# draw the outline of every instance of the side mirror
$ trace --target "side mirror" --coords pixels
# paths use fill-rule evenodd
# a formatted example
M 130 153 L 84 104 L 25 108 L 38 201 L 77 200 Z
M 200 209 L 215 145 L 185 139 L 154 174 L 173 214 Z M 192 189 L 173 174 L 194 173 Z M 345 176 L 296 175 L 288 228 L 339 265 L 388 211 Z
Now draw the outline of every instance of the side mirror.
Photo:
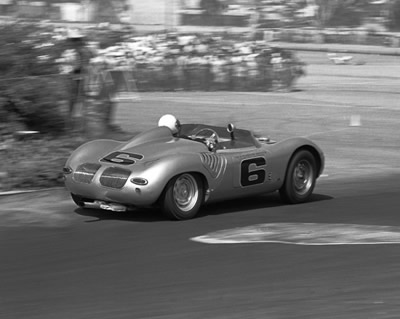
M 235 126 L 231 123 L 230 122 L 227 126 L 227 130 L 230 134 L 231 135 L 231 139 L 234 140 L 235 138 L 234 139 L 234 134 Z

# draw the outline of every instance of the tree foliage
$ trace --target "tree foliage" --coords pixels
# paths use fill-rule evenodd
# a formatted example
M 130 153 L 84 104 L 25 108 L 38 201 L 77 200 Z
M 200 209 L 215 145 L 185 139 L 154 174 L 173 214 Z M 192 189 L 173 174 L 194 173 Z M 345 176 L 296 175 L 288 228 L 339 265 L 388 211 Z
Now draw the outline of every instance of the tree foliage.
M 317 15 L 317 23 L 320 27 L 333 26 L 351 26 L 360 25 L 365 9 L 368 4 L 368 0 L 315 0 L 316 4 L 318 8 Z
M 388 27 L 392 30 L 400 31 L 400 0 L 393 0 L 388 3 L 388 11 L 387 9 L 388 15 Z
M 15 125 L 10 123 L 11 119 L 15 121 L 25 129 L 56 133 L 61 131 L 64 126 L 64 118 L 60 109 L 60 101 L 65 100 L 66 96 L 65 82 L 60 74 L 56 60 L 65 48 L 61 42 L 57 44 L 51 31 L 37 24 L 30 24 L 13 23 L 0 26 L 0 112 L 2 116 L 0 124 L 3 129 L 8 125 Z
M 209 15 L 213 15 L 220 14 L 226 9 L 226 6 L 224 2 L 219 0 L 201 0 L 200 3 L 200 8 L 203 9 L 204 13 Z

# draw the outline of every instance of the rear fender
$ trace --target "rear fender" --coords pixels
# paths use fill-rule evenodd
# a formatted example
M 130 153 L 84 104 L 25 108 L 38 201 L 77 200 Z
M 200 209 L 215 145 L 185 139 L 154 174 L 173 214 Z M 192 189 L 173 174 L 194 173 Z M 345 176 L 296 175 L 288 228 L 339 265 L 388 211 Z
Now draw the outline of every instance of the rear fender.
M 310 140 L 306 138 L 300 137 L 296 137 L 287 139 L 272 145 L 270 149 L 273 154 L 272 159 L 276 162 L 272 164 L 277 169 L 277 174 L 280 178 L 283 184 L 287 169 L 287 168 L 291 159 L 295 153 L 303 149 L 310 151 L 314 156 L 316 160 L 317 166 L 317 178 L 321 175 L 324 168 L 325 160 L 324 155 L 322 151 L 315 143 Z

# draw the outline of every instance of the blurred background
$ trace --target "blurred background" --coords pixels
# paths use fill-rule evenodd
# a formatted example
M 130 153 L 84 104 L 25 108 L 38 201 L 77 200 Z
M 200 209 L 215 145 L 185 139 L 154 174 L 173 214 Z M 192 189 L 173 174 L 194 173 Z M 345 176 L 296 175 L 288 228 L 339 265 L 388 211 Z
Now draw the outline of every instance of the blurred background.
M 399 318 L 399 245 L 380 244 L 389 232 L 399 233 L 400 153 L 399 125 L 400 49 L 400 0 L 247 0 L 83 0 L 0 0 L 0 319 L 106 318 L 205 319 L 278 319 Z M 201 123 L 225 126 L 229 123 L 277 141 L 296 136 L 308 137 L 323 149 L 326 159 L 325 169 L 317 184 L 312 201 L 301 205 L 283 205 L 275 193 L 248 199 L 239 199 L 205 206 L 197 219 L 176 223 L 165 220 L 155 208 L 116 213 L 102 210 L 77 208 L 63 184 L 63 168 L 69 155 L 84 142 L 99 138 L 127 140 L 139 133 L 155 127 L 163 114 L 174 114 L 183 123 Z M 371 245 L 348 245 L 312 246 L 269 244 L 205 245 L 189 239 L 223 230 L 236 229 L 268 229 L 267 223 L 291 225 L 311 239 L 326 241 L 338 228 L 346 238 L 371 240 Z M 291 235 L 284 226 L 277 237 Z M 357 224 L 367 231 L 359 236 Z
M 3 20 L 15 18 L 37 20 L 49 20 L 54 22 L 103 23 L 129 24 L 135 26 L 160 26 L 165 29 L 183 26 L 213 26 L 269 28 L 280 27 L 288 28 L 293 27 L 362 27 L 369 31 L 392 31 L 399 28 L 399 4 L 398 0 L 293 0 L 289 1 L 279 0 L 153 0 L 146 1 L 128 0 L 48 0 L 44 1 L 18 0 L 0 0 L 0 14 Z
M 2 158 L 0 165 L 0 191 L 8 191 L 14 189 L 43 187 L 62 185 L 61 170 L 67 156 L 75 148 L 87 140 L 105 136 L 125 140 L 145 128 L 140 125 L 128 132 L 121 128 L 114 115 L 128 103 L 135 103 L 136 108 L 142 107 L 137 103 L 143 95 L 158 92 L 211 92 L 215 91 L 246 92 L 294 92 L 299 78 L 307 77 L 307 63 L 297 54 L 297 49 L 330 51 L 329 60 L 336 64 L 364 64 L 362 59 L 355 60 L 352 55 L 337 54 L 325 45 L 346 45 L 338 50 L 347 53 L 350 46 L 364 47 L 371 51 L 382 49 L 395 50 L 400 47 L 400 1 L 396 0 L 246 0 L 150 0 L 146 1 L 128 0 L 49 0 L 45 1 L 17 0 L 0 0 L 0 154 Z M 125 119 L 136 117 L 128 112 Z

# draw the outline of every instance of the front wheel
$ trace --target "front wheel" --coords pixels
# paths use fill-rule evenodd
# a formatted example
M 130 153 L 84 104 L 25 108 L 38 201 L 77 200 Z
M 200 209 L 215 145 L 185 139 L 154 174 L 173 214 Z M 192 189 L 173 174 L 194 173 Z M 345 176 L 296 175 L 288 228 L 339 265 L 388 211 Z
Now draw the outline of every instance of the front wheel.
M 164 213 L 168 218 L 176 220 L 184 220 L 193 218 L 198 212 L 203 201 L 204 195 L 203 183 L 201 177 L 195 174 L 185 173 L 175 177 L 169 181 L 164 192 L 162 204 Z
M 309 200 L 316 184 L 317 168 L 315 157 L 307 150 L 302 150 L 295 153 L 289 163 L 286 174 L 284 184 L 279 191 L 282 199 L 285 203 L 293 204 L 305 202 Z

